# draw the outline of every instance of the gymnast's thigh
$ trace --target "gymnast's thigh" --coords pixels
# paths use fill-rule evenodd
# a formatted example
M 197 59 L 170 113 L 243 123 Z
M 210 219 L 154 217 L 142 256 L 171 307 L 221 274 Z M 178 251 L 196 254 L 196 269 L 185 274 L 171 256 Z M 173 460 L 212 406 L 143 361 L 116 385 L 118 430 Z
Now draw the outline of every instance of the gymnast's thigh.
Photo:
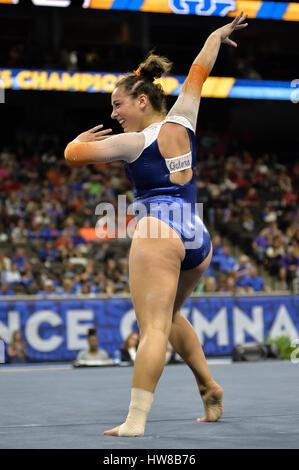
M 201 264 L 192 269 L 184 270 L 181 271 L 180 274 L 176 296 L 174 305 L 173 314 L 175 315 L 186 301 L 197 286 L 200 280 L 205 272 L 209 267 L 212 256 L 213 248 L 211 243 L 209 253 Z
M 130 290 L 132 298 L 140 332 L 148 326 L 163 328 L 171 321 L 174 302 L 176 294 L 180 272 L 181 262 L 184 258 L 185 254 L 185 250 L 182 242 L 180 238 L 177 234 L 171 238 L 152 237 L 148 230 L 147 234 L 142 230 L 147 227 L 152 217 L 144 217 L 137 225 L 138 229 L 133 238 L 130 251 L 129 262 Z M 154 219 L 161 229 L 164 222 L 158 219 Z M 138 233 L 143 235 L 138 237 Z

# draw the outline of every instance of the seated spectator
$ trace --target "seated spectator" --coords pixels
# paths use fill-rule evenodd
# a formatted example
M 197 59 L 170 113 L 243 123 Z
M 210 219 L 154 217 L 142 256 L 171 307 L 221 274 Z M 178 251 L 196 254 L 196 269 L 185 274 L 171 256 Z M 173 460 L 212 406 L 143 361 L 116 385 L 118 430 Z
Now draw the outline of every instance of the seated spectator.
M 284 288 L 288 288 L 291 289 L 293 280 L 296 276 L 297 274 L 297 270 L 299 266 L 299 259 L 298 257 L 294 255 L 294 249 L 292 246 L 288 246 L 287 249 L 287 254 L 282 256 L 281 260 L 280 277 L 284 284 Z
M 110 252 L 110 246 L 108 242 L 98 243 L 98 248 L 95 255 L 95 260 L 101 262 L 106 262 L 111 255 Z
M 13 243 L 17 244 L 20 243 L 26 243 L 28 236 L 28 230 L 26 229 L 24 220 L 20 219 L 17 224 L 18 225 L 14 227 L 11 232 L 11 236 Z
M 22 273 L 26 272 L 25 271 L 27 259 L 27 256 L 25 256 L 25 253 L 23 249 L 22 248 L 18 248 L 15 256 L 12 256 L 12 263 L 16 263 L 19 271 Z
M 105 292 L 107 296 L 110 296 L 114 294 L 116 290 L 115 288 L 115 284 L 113 280 L 109 279 L 107 279 L 106 286 L 106 290 Z
M 75 294 L 74 288 L 74 284 L 73 280 L 66 278 L 64 279 L 63 280 L 63 284 L 62 282 L 63 288 L 61 292 L 61 295 L 70 296 Z
M 30 286 L 34 281 L 34 279 L 31 266 L 27 262 L 24 274 L 22 276 L 22 281 L 21 281 L 24 286 Z
M 244 255 L 242 255 L 239 259 L 239 263 L 236 264 L 233 268 L 232 273 L 235 277 L 236 283 L 234 284 L 238 287 L 243 287 L 243 283 L 245 282 L 245 279 L 249 274 L 251 267 L 248 256 Z
M 77 257 L 77 251 L 73 243 L 70 238 L 68 241 L 62 244 L 59 248 L 59 250 L 62 260 L 67 260 L 72 257 Z
M 0 242 L 4 242 L 8 241 L 8 234 L 3 224 L 1 222 L 0 227 Z
M 259 261 L 263 261 L 265 254 L 266 249 L 270 246 L 269 236 L 265 234 L 258 234 L 254 239 L 252 245 L 253 252 L 254 252 L 256 256 Z
M 235 257 L 231 256 L 231 251 L 229 246 L 224 246 L 224 248 L 223 255 L 220 255 L 218 259 L 219 260 L 218 265 L 218 270 L 222 272 L 225 272 L 230 273 L 235 265 L 236 265 L 236 261 Z
M 11 261 L 9 257 L 7 257 L 3 251 L 0 251 L 0 273 L 6 270 L 10 270 L 11 268 Z
M 109 258 L 107 261 L 106 266 L 106 271 L 105 273 L 108 279 L 115 280 L 116 276 L 116 268 L 117 270 L 116 262 L 113 258 Z
M 95 277 L 93 281 L 96 288 L 98 294 L 102 294 L 106 293 L 106 286 L 107 282 L 106 277 L 104 272 L 100 271 Z
M 139 344 L 139 335 L 135 332 L 133 332 L 128 335 L 123 345 L 120 349 L 121 357 L 121 361 L 134 363 L 138 346 Z
M 80 361 L 80 360 L 87 361 L 100 361 L 104 360 L 109 359 L 109 357 L 107 353 L 104 349 L 99 349 L 99 341 L 97 336 L 96 331 L 93 327 L 88 330 L 88 343 L 89 347 L 88 350 L 84 350 L 79 352 L 77 356 L 77 360 Z
M 208 276 L 204 278 L 203 281 L 204 286 L 203 287 L 203 292 L 209 293 L 210 292 L 216 292 L 217 288 L 216 278 L 215 280 L 215 278 L 211 276 Z
M 56 239 L 55 244 L 56 249 L 60 250 L 65 249 L 71 244 L 72 246 L 73 244 L 71 238 L 71 237 L 67 231 L 63 230 L 60 235 L 60 237 Z
M 249 211 L 246 211 L 243 216 L 242 223 L 242 227 L 248 232 L 254 232 L 255 228 L 255 223 L 254 219 L 252 215 Z
M 9 363 L 26 363 L 28 359 L 28 350 L 26 345 L 23 339 L 22 340 L 22 336 L 21 331 L 17 330 L 13 332 L 11 344 L 7 347 L 7 352 Z
M 73 269 L 73 264 L 66 259 L 67 264 L 66 265 L 64 275 L 65 279 L 66 278 L 72 279 L 75 278 L 74 267 Z
M 266 287 L 264 281 L 261 276 L 258 276 L 256 267 L 252 267 L 249 272 L 249 276 L 247 278 L 245 282 L 245 287 L 249 288 L 248 289 L 248 292 L 258 292 L 266 290 Z
M 15 284 L 21 283 L 22 280 L 21 275 L 21 274 L 18 269 L 17 263 L 13 263 L 11 264 L 11 268 L 10 270 L 6 270 L 2 272 L 2 276 L 1 281 L 2 283 Z
M 124 275 L 128 275 L 129 270 L 128 265 L 128 258 L 124 257 L 119 260 L 119 266 L 121 270 L 121 271 Z
M 279 275 L 279 272 L 281 264 L 280 264 L 282 256 L 285 254 L 285 250 L 284 245 L 280 237 L 276 236 L 274 236 L 271 245 L 266 249 L 265 256 L 265 260 L 266 266 L 269 271 L 270 275 L 272 275 L 276 277 Z
M 126 291 L 128 287 L 128 278 L 124 275 L 117 271 L 115 277 L 115 292 L 117 293 Z
M 39 291 L 38 291 L 36 295 L 40 296 L 45 297 L 57 296 L 58 294 L 54 289 L 54 284 L 52 280 L 48 279 L 46 279 L 43 283 L 43 289 Z
M 248 205 L 253 205 L 255 206 L 259 204 L 260 202 L 260 200 L 256 190 L 254 187 L 251 187 L 248 191 L 244 198 Z
M 75 224 L 73 217 L 69 216 L 65 221 L 65 225 L 64 232 L 70 236 L 68 237 L 76 237 L 78 232 L 78 230 Z
M 269 225 L 264 229 L 262 230 L 261 235 L 265 236 L 269 241 L 269 243 L 271 243 L 273 239 L 274 236 L 278 236 L 282 238 L 283 237 L 283 233 L 282 232 L 278 227 L 277 223 L 275 221 L 271 221 Z
M 54 262 L 60 258 L 60 254 L 58 250 L 55 249 L 53 241 L 48 241 L 44 244 L 46 245 L 41 249 L 39 253 L 39 257 L 42 262 Z
M 55 222 L 50 222 L 48 226 L 43 228 L 41 231 L 41 237 L 46 240 L 52 240 L 54 241 L 61 237 L 61 230 L 59 230 L 56 226 Z
M 0 285 L 0 296 L 6 296 L 15 295 L 15 292 L 13 291 L 8 283 L 2 283 L 4 284 Z
M 78 229 L 76 226 L 73 234 L 71 238 L 75 246 L 78 246 L 84 244 L 84 246 L 87 242 L 87 240 L 81 235 L 79 227 Z
M 85 281 L 83 283 L 82 281 L 81 294 L 84 295 L 88 295 L 93 296 L 97 294 L 97 290 L 95 286 Z
M 299 257 L 299 241 L 295 235 L 291 240 L 290 246 L 291 245 L 293 247 L 294 253 L 295 256 Z M 297 231 L 298 235 L 298 239 L 299 237 L 299 230 Z
M 33 219 L 31 222 L 31 226 L 28 229 L 27 233 L 29 241 L 32 242 L 35 240 L 41 239 L 41 227 L 40 223 L 39 223 Z
M 215 256 L 222 255 L 224 252 L 224 248 L 222 245 L 221 241 L 221 237 L 217 235 L 213 239 L 213 257 Z
M 237 289 L 235 283 L 235 278 L 233 276 L 229 275 L 226 280 L 226 285 L 225 292 L 233 294 L 235 294 Z

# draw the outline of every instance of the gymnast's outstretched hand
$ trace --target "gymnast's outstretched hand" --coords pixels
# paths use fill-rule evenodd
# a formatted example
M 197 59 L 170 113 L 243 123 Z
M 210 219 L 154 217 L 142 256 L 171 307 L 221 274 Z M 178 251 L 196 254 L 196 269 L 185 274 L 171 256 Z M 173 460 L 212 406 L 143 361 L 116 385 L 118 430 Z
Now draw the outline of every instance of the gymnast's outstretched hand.
M 103 124 L 94 127 L 78 135 L 74 141 L 75 142 L 89 142 L 100 141 L 106 139 L 107 137 L 111 137 L 111 136 L 112 129 L 101 129 L 103 128 Z
M 230 23 L 229 23 L 222 27 L 216 30 L 215 33 L 219 33 L 221 36 L 221 42 L 230 45 L 234 47 L 237 47 L 237 43 L 229 38 L 233 31 L 237 30 L 242 29 L 248 26 L 248 23 L 241 24 L 247 17 L 249 15 L 245 14 L 243 17 L 243 11 Z

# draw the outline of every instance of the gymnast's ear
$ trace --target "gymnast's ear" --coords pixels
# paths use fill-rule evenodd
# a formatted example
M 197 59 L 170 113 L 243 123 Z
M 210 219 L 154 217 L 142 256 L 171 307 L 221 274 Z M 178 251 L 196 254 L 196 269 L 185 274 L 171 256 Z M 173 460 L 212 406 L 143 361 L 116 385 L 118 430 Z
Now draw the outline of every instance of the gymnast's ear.
M 143 109 L 148 105 L 149 101 L 149 100 L 148 96 L 144 93 L 141 94 L 137 97 L 138 103 L 141 108 L 142 109 Z

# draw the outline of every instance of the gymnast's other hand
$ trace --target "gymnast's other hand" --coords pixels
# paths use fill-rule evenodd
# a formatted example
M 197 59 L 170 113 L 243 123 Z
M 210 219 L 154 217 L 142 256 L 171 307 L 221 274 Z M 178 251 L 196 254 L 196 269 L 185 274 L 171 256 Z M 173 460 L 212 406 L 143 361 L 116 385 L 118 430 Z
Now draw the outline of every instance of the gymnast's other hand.
M 100 141 L 105 139 L 111 136 L 112 129 L 103 129 L 102 131 L 103 125 L 101 124 L 93 128 L 78 135 L 76 138 L 73 142 L 89 142 Z
M 230 35 L 236 30 L 242 29 L 248 26 L 248 23 L 241 24 L 247 17 L 249 15 L 245 14 L 243 17 L 243 11 L 230 23 L 229 23 L 222 27 L 216 30 L 215 33 L 220 34 L 222 44 L 223 43 L 225 43 L 234 47 L 237 47 L 237 43 L 229 38 Z

